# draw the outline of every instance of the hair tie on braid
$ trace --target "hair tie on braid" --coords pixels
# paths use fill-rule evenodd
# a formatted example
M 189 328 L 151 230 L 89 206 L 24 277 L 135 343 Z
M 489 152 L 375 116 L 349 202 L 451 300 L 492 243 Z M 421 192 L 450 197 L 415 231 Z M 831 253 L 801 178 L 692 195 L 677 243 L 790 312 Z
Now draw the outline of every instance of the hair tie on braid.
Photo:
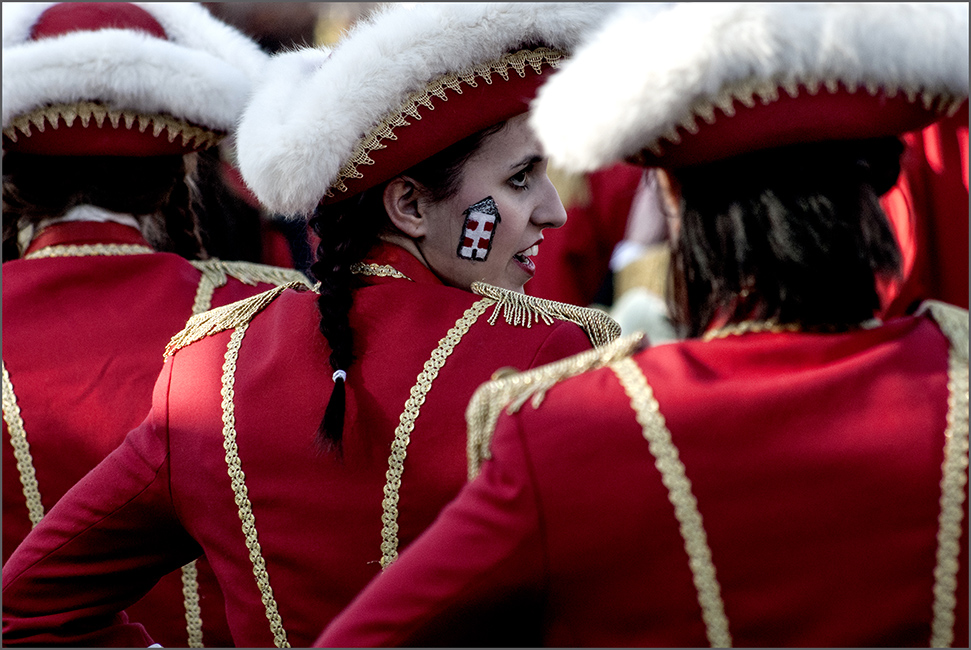
M 336 383 L 338 379 L 346 382 L 347 375 L 344 370 L 336 370 L 332 376 L 332 380 Z

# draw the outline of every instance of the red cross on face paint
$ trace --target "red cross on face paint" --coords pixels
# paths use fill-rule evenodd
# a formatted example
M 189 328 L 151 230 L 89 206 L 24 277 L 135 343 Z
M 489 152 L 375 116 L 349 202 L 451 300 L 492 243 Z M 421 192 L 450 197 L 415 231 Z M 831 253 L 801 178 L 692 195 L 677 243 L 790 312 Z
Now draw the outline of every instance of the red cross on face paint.
M 466 217 L 463 232 L 458 246 L 457 253 L 460 258 L 475 261 L 485 261 L 491 249 L 492 241 L 501 218 L 496 204 L 491 196 L 472 205 L 463 213 Z

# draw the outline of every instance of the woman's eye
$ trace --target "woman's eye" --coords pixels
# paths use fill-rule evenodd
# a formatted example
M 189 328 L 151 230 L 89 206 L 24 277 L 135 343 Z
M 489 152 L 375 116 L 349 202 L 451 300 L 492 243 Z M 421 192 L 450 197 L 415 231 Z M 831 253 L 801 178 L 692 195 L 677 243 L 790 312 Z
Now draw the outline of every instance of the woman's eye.
M 511 185 L 518 189 L 528 189 L 528 169 L 524 169 L 509 179 Z

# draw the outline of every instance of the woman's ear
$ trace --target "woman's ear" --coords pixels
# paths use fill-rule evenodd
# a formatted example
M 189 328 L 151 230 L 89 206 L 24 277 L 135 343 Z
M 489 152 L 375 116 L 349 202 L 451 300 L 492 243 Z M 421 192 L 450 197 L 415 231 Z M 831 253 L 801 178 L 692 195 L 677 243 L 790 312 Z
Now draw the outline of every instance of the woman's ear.
M 398 176 L 390 181 L 384 189 L 383 200 L 385 209 L 393 225 L 406 235 L 414 239 L 422 238 L 426 233 L 426 223 L 419 211 L 418 204 L 420 193 L 420 186 L 416 181 L 405 176 Z

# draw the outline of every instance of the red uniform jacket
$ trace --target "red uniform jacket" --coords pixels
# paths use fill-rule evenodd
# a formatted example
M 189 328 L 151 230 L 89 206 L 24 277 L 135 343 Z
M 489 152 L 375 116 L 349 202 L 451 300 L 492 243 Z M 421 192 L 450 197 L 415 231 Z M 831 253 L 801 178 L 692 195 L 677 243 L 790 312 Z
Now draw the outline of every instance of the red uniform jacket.
M 3 362 L 4 366 L 3 485 L 3 563 L 32 528 L 27 501 L 31 498 L 35 518 L 50 510 L 62 495 L 120 444 L 128 432 L 143 420 L 150 408 L 152 388 L 161 369 L 165 344 L 183 327 L 195 309 L 222 305 L 259 293 L 295 276 L 295 272 L 247 264 L 211 262 L 193 263 L 170 253 L 153 253 L 136 229 L 115 223 L 69 222 L 45 228 L 25 252 L 25 258 L 3 263 Z M 130 608 L 165 646 L 186 646 L 189 641 L 180 571 L 164 579 L 150 595 Z M 230 643 L 220 596 L 205 562 L 199 562 L 204 643 L 222 645 Z M 247 284 L 232 276 L 245 269 Z M 34 487 L 25 490 L 22 479 Z
M 386 537 L 406 545 L 423 530 L 466 481 L 464 409 L 475 388 L 501 367 L 530 368 L 591 348 L 587 333 L 575 324 L 555 317 L 508 324 L 509 308 L 529 302 L 504 292 L 505 303 L 442 285 L 418 260 L 396 246 L 380 246 L 357 293 L 349 319 L 355 336 L 355 362 L 348 370 L 343 457 L 317 451 L 315 436 L 333 385 L 327 343 L 320 333 L 316 293 L 290 290 L 264 296 L 269 306 L 243 301 L 187 328 L 176 347 L 213 332 L 170 355 L 156 384 L 151 414 L 120 447 L 73 489 L 31 534 L 12 557 L 3 572 L 3 627 L 5 644 L 49 642 L 135 646 L 151 642 L 139 625 L 127 624 L 115 614 L 151 586 L 155 579 L 204 550 L 225 593 L 229 626 L 237 646 L 309 645 L 326 625 L 380 569 Z M 566 307 L 578 322 L 591 316 L 617 334 L 617 325 L 596 311 Z M 559 307 L 544 302 L 540 307 L 554 313 Z
M 335 620 L 315 645 L 326 647 L 422 645 L 542 645 L 563 647 L 734 646 L 927 646 L 931 639 L 936 564 L 957 583 L 942 584 L 942 596 L 956 596 L 954 646 L 968 646 L 967 389 L 967 312 L 963 312 L 963 359 L 957 354 L 952 379 L 955 396 L 952 460 L 943 470 L 949 407 L 948 340 L 928 317 L 903 317 L 876 328 L 841 334 L 759 333 L 655 346 L 621 362 L 566 379 L 549 389 L 538 409 L 528 400 L 516 415 L 502 415 L 492 443 L 492 458 L 427 531 Z M 943 517 L 953 528 L 941 528 L 942 475 L 948 477 L 949 505 Z M 944 562 L 936 560 L 938 529 L 949 542 Z M 645 413 L 638 422 L 629 389 Z

